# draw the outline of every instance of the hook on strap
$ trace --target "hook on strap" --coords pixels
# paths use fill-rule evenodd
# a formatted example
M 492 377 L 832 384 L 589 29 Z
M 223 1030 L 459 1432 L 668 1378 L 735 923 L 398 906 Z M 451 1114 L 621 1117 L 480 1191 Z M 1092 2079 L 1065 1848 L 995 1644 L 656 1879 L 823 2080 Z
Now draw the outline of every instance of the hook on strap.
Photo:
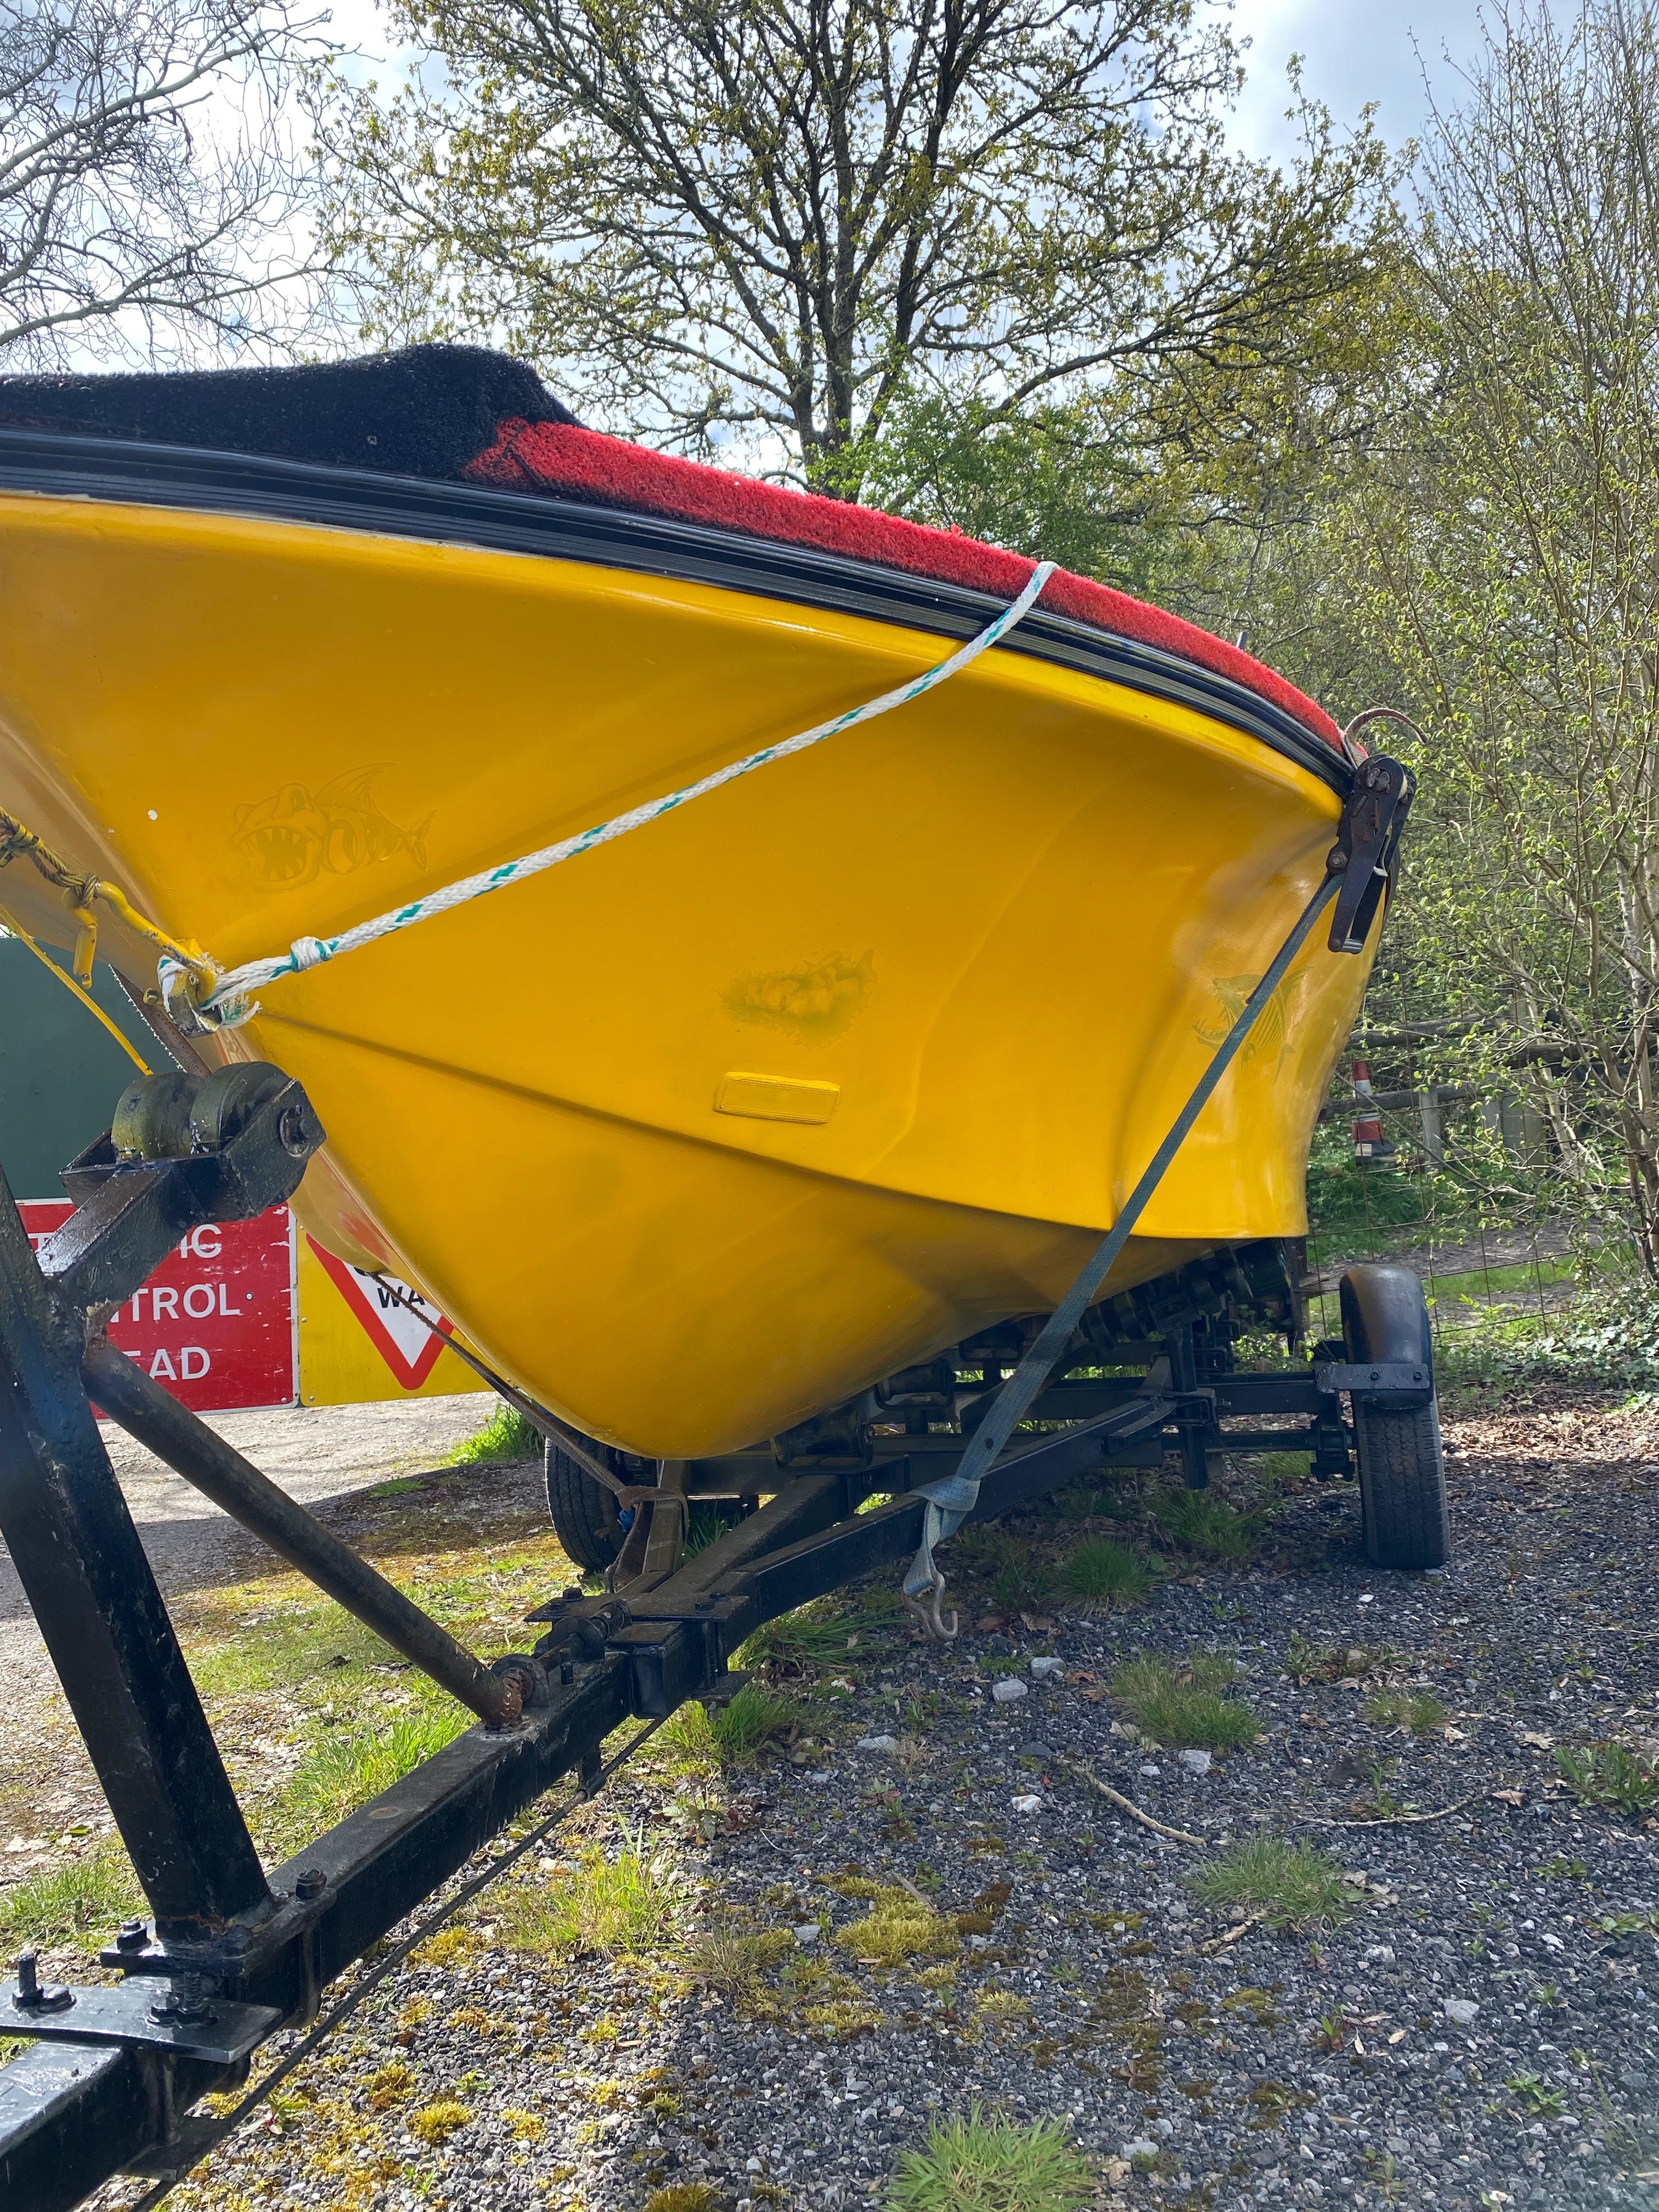
M 945 1577 L 935 1565 L 925 1594 L 927 1602 L 906 1589 L 901 1592 L 902 1602 L 907 1611 L 921 1622 L 933 1638 L 941 1642 L 955 1640 L 959 1632 L 959 1613 L 953 1607 L 947 1627 L 942 1617 L 941 1601 L 946 1585 Z

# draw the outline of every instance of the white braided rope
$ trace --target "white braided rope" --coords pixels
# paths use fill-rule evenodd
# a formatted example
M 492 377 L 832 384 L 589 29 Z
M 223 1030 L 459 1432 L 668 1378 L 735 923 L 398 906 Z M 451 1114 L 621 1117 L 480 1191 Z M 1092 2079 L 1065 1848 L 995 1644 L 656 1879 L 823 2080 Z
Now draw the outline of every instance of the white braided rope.
M 783 741 L 767 746 L 689 785 L 537 852 L 468 878 L 332 937 L 297 939 L 286 953 L 247 963 L 216 978 L 212 991 L 194 1009 L 210 1027 L 238 1027 L 257 1012 L 248 995 L 286 974 L 303 972 L 552 867 L 618 837 L 777 760 L 804 751 L 851 727 L 877 718 L 923 695 L 963 670 L 1018 623 L 1034 605 L 1059 564 L 1043 562 L 1036 568 L 1022 592 L 985 629 L 933 669 L 874 699 Z M 186 980 L 174 962 L 162 963 L 162 992 L 170 995 Z

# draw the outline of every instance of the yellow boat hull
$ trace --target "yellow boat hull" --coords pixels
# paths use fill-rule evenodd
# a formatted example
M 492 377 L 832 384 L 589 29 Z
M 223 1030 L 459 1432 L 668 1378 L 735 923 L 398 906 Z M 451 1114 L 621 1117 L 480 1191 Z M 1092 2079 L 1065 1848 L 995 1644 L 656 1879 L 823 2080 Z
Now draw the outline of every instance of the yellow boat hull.
M 697 1457 L 770 1436 L 992 1322 L 1051 1306 L 1103 1231 L 1322 874 L 1340 804 L 1331 781 L 1201 708 L 1001 648 L 925 698 L 532 880 L 269 989 L 255 1020 L 207 1049 L 271 1060 L 307 1085 L 330 1136 L 301 1194 L 306 1224 L 338 1253 L 417 1283 L 489 1362 L 588 1434 L 653 1457 Z M 0 495 L 0 805 L 227 966 L 329 933 L 652 798 L 930 667 L 949 647 L 924 629 L 623 568 L 157 506 Z M 1220 1242 L 1302 1233 L 1306 1152 L 1320 1098 L 1358 1009 L 1370 959 L 1334 957 L 1316 934 L 1169 1172 L 1108 1288 L 1121 1291 Z M 62 906 L 17 864 L 0 876 L 0 900 L 35 933 L 64 940 Z M 152 956 L 112 924 L 100 945 L 140 990 L 155 983 Z

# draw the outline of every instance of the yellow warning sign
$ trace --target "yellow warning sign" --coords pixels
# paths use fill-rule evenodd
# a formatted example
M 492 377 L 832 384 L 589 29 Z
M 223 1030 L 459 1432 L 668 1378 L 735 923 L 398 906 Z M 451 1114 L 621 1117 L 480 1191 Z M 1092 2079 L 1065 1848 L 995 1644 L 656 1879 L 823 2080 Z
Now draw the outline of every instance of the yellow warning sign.
M 364 1273 L 323 1249 L 295 1223 L 300 1403 L 309 1405 L 345 1404 L 483 1391 L 488 1388 L 444 1341 L 447 1321 L 409 1287 Z M 412 1313 L 392 1290 L 422 1309 Z

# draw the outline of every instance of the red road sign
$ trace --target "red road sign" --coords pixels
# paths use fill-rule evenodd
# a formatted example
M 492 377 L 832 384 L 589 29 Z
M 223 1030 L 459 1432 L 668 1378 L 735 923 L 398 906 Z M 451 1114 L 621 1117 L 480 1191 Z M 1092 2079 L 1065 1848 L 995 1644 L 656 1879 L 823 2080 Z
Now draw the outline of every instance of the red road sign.
M 182 1402 L 199 1413 L 296 1402 L 292 1218 L 286 1206 L 276 1206 L 251 1221 L 203 1225 L 195 1229 L 111 1318 L 109 1338 Z M 23 1226 L 37 1245 L 64 1223 L 72 1210 L 67 1200 L 20 1202 Z

